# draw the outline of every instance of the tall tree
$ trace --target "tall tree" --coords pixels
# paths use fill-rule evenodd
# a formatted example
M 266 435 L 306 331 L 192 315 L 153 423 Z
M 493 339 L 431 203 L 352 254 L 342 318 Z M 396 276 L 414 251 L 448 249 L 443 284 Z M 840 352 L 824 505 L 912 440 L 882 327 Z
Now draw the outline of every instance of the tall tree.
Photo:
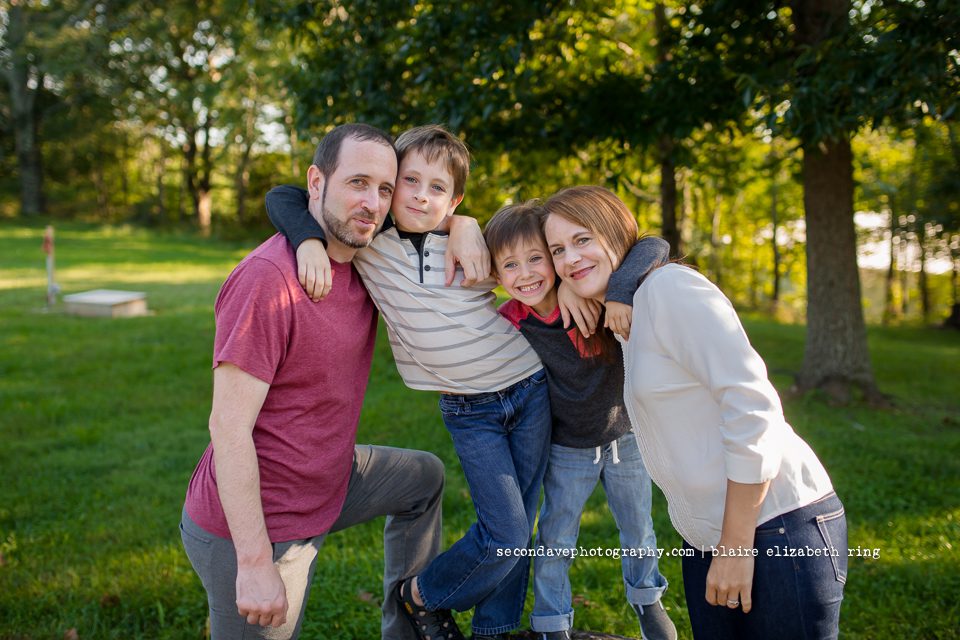
M 863 3 L 846 0 L 792 0 L 788 6 L 769 1 L 739 2 L 720 0 L 706 4 L 698 22 L 710 30 L 709 42 L 738 31 L 764 43 L 770 55 L 758 61 L 747 42 L 721 52 L 725 72 L 736 76 L 746 98 L 753 102 L 769 128 L 798 140 L 803 150 L 802 172 L 807 235 L 808 301 L 808 330 L 803 364 L 796 380 L 799 390 L 823 388 L 838 400 L 848 399 L 852 390 L 859 388 L 869 399 L 884 402 L 874 382 L 866 341 L 857 266 L 853 211 L 854 189 L 850 137 L 867 124 L 878 125 L 889 119 L 901 119 L 918 104 L 948 114 L 956 103 L 959 72 L 950 52 L 957 49 L 958 15 L 947 2 L 907 3 L 894 0 Z
M 107 64 L 111 36 L 128 21 L 129 0 L 64 0 L 60 2 L 37 0 L 12 0 L 0 7 L 0 72 L 4 77 L 10 102 L 11 122 L 15 140 L 20 187 L 21 213 L 28 217 L 44 211 L 46 205 L 43 158 L 45 116 L 56 111 L 56 118 L 62 118 L 64 112 L 77 108 L 84 97 L 95 100 L 107 98 L 112 90 Z M 97 110 L 98 121 L 102 120 L 103 110 Z M 65 168 L 58 164 L 57 171 Z
M 182 185 L 191 202 L 190 215 L 202 233 L 210 233 L 212 218 L 212 194 L 214 173 L 225 156 L 225 146 L 222 140 L 225 79 L 237 64 L 237 53 L 243 34 L 241 25 L 247 14 L 243 0 L 200 0 L 195 3 L 153 7 L 143 15 L 143 19 L 124 34 L 122 46 L 128 64 L 139 75 L 141 88 L 134 95 L 137 115 L 159 135 L 180 148 Z

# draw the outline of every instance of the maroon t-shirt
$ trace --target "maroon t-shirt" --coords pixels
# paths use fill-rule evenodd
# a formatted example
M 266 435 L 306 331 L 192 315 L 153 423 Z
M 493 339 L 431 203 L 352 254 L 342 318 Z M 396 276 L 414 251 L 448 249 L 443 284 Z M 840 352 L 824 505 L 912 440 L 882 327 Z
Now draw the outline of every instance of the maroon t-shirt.
M 213 367 L 227 361 L 271 385 L 252 432 L 259 463 L 261 496 L 267 529 L 272 543 L 305 538 L 327 532 L 341 512 L 351 471 L 358 420 L 369 373 L 377 322 L 375 309 L 353 265 L 333 262 L 333 287 L 327 298 L 318 303 L 311 302 L 299 284 L 294 252 L 283 236 L 278 233 L 249 254 L 232 272 L 220 290 L 215 307 L 216 327 Z M 198 525 L 219 537 L 231 537 L 219 497 L 211 443 L 197 465 L 187 491 L 185 510 Z

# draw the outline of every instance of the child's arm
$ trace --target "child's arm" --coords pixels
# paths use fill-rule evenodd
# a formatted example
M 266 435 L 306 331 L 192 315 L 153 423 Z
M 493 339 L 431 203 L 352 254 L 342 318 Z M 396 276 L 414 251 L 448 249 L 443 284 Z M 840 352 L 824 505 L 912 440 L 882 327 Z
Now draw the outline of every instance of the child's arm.
M 491 259 L 480 227 L 476 219 L 469 216 L 451 215 L 448 225 L 449 237 L 445 259 L 446 286 L 450 286 L 455 278 L 457 262 L 462 266 L 464 276 L 460 286 L 470 286 L 489 277 L 491 270 Z
M 632 320 L 632 304 L 634 294 L 647 275 L 654 269 L 667 262 L 669 255 L 669 243 L 660 238 L 651 236 L 638 240 L 625 257 L 622 263 L 610 278 L 605 303 L 605 326 L 625 339 L 629 339 L 630 328 Z
M 591 299 L 587 300 L 577 295 L 565 282 L 561 282 L 557 296 L 564 328 L 568 328 L 572 320 L 577 326 L 584 338 L 588 338 L 595 332 L 602 307 L 599 302 Z
M 302 286 L 313 301 L 317 302 L 325 298 L 332 288 L 332 282 L 333 272 L 322 240 L 318 238 L 308 238 L 303 241 L 297 249 L 296 254 L 298 269 L 298 279 Z
M 325 249 L 325 235 L 323 229 L 308 211 L 308 192 L 301 188 L 287 185 L 275 187 L 266 195 L 266 205 L 268 217 L 277 230 L 284 235 L 296 251 L 299 282 L 314 302 L 321 300 L 328 294 L 332 286 L 332 270 Z
M 307 190 L 299 187 L 287 185 L 282 185 L 274 188 L 267 193 L 265 200 L 268 217 L 271 222 L 278 231 L 283 234 L 296 250 L 305 239 L 318 238 L 325 243 L 325 235 L 323 229 L 308 210 L 309 196 Z

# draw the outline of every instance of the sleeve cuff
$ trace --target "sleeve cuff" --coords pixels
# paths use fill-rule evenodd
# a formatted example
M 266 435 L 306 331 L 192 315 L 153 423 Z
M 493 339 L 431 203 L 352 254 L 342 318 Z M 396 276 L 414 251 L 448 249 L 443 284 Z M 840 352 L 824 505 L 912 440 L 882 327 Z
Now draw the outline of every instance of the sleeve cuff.
M 728 453 L 725 460 L 726 468 L 726 475 L 729 480 L 745 484 L 759 484 L 774 479 L 779 473 L 782 460 L 782 453 L 773 451 L 763 452 L 751 450 L 746 452 L 734 454 Z

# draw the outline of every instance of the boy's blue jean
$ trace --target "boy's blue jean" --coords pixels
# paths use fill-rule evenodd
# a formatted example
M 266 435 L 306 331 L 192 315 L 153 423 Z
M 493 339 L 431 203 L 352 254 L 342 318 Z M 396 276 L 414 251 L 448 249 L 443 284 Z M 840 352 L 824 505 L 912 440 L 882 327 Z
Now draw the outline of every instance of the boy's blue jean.
M 553 445 L 544 481 L 544 501 L 540 511 L 534 567 L 535 604 L 530 620 L 531 628 L 539 633 L 572 629 L 574 614 L 571 604 L 571 586 L 568 573 L 574 558 L 570 550 L 576 548 L 582 512 L 598 481 L 603 484 L 609 506 L 620 533 L 620 548 L 635 552 L 620 555 L 627 599 L 632 605 L 649 605 L 658 601 L 667 587 L 667 581 L 658 571 L 657 547 L 651 514 L 651 480 L 643 464 L 635 435 L 629 432 L 616 441 L 616 449 L 611 443 L 602 447 L 600 460 L 596 461 L 596 448 L 582 449 Z M 589 562 L 590 558 L 582 558 L 580 562 Z
M 516 551 L 529 549 L 547 456 L 551 427 L 549 399 L 544 370 L 500 391 L 473 395 L 441 395 L 440 407 L 467 480 L 477 515 L 477 522 L 470 527 L 463 537 L 435 559 L 418 577 L 418 588 L 427 608 L 465 610 L 474 607 L 473 628 L 475 634 L 495 634 L 511 630 L 520 625 L 529 575 L 529 557 Z
M 837 638 L 839 631 L 839 615 L 848 563 L 847 528 L 843 506 L 834 492 L 818 501 L 767 521 L 756 528 L 754 545 L 757 551 L 752 591 L 752 610 L 745 615 L 742 610 L 710 605 L 705 599 L 706 576 L 712 559 L 710 553 L 703 554 L 698 551 L 692 557 L 683 557 L 682 566 L 687 605 L 695 639 L 743 640 L 776 638 L 780 640 L 824 640 Z M 683 548 L 693 550 L 686 542 Z

